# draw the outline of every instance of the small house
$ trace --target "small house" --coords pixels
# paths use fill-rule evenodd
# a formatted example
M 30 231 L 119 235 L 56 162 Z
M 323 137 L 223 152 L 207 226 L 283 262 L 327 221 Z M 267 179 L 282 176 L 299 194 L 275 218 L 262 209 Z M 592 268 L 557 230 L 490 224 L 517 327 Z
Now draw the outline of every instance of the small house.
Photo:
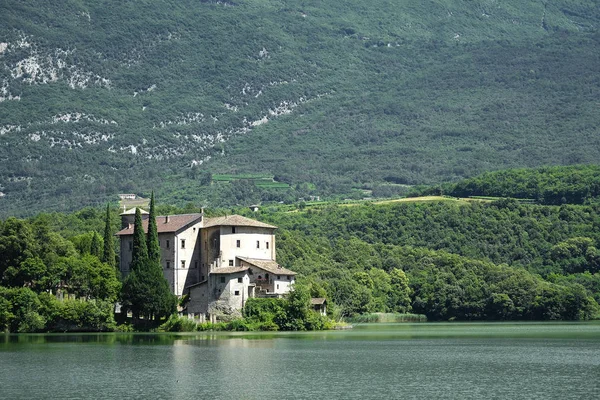
M 326 305 L 327 302 L 325 298 L 311 298 L 311 305 L 313 309 L 314 310 L 320 314 L 320 315 L 325 316 L 327 312 Z

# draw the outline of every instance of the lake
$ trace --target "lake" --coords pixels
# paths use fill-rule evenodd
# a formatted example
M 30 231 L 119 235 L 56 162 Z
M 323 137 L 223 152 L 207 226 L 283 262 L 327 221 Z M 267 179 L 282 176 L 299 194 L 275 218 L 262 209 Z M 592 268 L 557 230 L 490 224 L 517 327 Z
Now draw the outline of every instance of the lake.
M 590 399 L 600 397 L 600 322 L 587 323 L 431 323 L 409 324 L 365 324 L 346 331 L 280 333 L 108 334 L 0 335 L 0 399 L 291 399 L 483 399 L 492 398 L 515 399 Z

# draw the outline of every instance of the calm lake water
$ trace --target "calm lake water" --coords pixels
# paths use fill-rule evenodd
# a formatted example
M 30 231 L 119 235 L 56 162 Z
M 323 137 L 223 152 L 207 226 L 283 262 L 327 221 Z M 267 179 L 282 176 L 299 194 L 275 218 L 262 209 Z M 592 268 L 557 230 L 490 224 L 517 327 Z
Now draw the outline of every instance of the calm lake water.
M 474 323 L 428 324 L 364 324 L 352 330 L 312 333 L 216 333 L 182 334 L 0 335 L 0 399 L 6 399 L 268 399 L 489 399 L 591 399 L 600 397 L 600 323 Z

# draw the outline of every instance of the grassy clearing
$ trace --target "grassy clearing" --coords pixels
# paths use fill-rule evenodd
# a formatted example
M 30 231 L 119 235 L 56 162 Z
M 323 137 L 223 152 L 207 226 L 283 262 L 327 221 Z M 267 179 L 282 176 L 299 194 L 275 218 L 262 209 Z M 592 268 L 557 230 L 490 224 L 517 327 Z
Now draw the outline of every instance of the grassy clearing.
M 290 188 L 289 184 L 285 183 L 275 182 L 266 182 L 258 181 L 260 182 L 255 182 L 255 186 L 268 189 L 288 189 Z
M 383 205 L 398 203 L 425 202 L 432 202 L 441 201 L 466 203 L 470 201 L 486 201 L 486 200 L 463 198 L 456 198 L 441 196 L 422 196 L 420 197 L 403 198 L 380 200 L 382 201 L 364 200 L 350 200 L 328 201 L 313 201 L 304 203 L 303 209 L 299 209 L 294 205 L 285 206 L 286 209 L 280 208 L 284 206 L 280 206 L 279 210 L 286 212 L 297 212 L 310 209 L 315 210 L 322 209 L 330 206 L 349 207 L 353 207 L 366 204 Z
M 211 177 L 213 181 L 226 181 L 228 182 L 236 180 L 252 180 L 256 181 L 258 180 L 273 181 L 274 177 L 273 175 L 265 174 L 253 174 L 250 173 L 246 174 L 239 174 L 235 175 L 229 174 L 215 174 Z
M 216 174 L 212 176 L 212 181 L 215 182 L 226 183 L 230 183 L 234 181 L 243 180 L 251 181 L 255 186 L 266 189 L 290 189 L 290 184 L 275 181 L 273 175 L 265 174 L 252 174 L 240 174 L 236 175 L 228 174 Z
M 442 201 L 464 201 L 467 199 L 463 199 L 441 196 L 421 196 L 423 197 L 418 197 L 404 198 L 384 200 L 375 202 L 372 204 L 387 204 L 401 202 L 419 202 Z
M 119 203 L 119 207 L 122 208 L 130 209 L 135 207 L 144 208 L 148 208 L 149 206 L 150 199 L 138 197 L 139 198 L 137 198 L 133 200 L 129 199 L 121 200 Z
M 470 197 L 465 199 L 465 200 L 470 201 L 488 201 L 488 202 L 500 200 L 504 198 L 505 197 L 485 196 L 470 196 Z M 536 199 L 518 198 L 509 198 L 525 204 L 532 204 L 536 203 Z

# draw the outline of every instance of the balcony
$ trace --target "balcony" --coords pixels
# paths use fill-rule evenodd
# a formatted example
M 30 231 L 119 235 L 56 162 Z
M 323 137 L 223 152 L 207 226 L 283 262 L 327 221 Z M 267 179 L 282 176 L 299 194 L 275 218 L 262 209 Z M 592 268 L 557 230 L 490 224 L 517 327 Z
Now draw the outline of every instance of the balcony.
M 274 290 L 274 286 L 273 281 L 267 278 L 258 278 L 254 280 L 253 281 L 253 282 L 256 286 L 256 291 L 255 293 L 256 297 L 265 297 L 272 293 Z

